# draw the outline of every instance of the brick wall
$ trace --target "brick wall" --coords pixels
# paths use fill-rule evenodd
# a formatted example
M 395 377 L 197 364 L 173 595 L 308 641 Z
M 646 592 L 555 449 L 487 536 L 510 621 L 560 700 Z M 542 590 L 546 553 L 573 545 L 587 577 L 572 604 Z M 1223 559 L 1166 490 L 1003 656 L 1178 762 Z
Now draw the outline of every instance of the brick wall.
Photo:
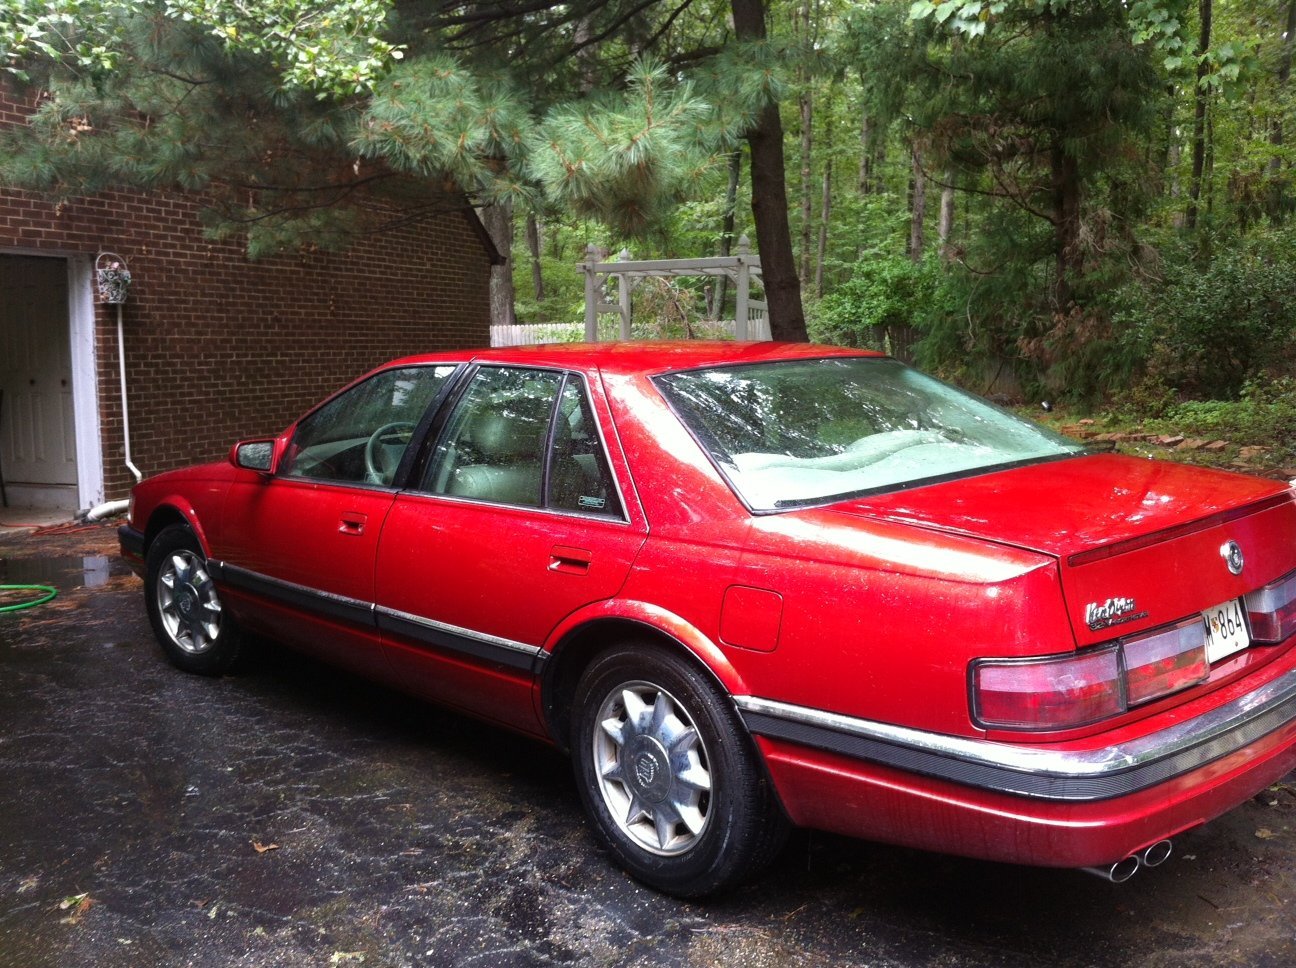
M 24 192 L 0 192 L 0 249 L 47 250 L 52 256 L 112 250 L 126 259 L 134 279 L 124 313 L 133 462 L 147 475 L 195 461 L 221 458 L 236 438 L 277 432 L 315 401 L 368 368 L 395 356 L 437 349 L 489 345 L 489 256 L 469 213 L 451 213 L 373 237 L 345 254 L 307 253 L 251 261 L 238 242 L 211 242 L 202 237 L 196 200 L 180 194 L 112 192 L 56 206 Z M 96 306 L 96 345 L 101 427 L 107 496 L 122 497 L 132 480 L 123 463 L 115 307 Z M 0 89 L 0 124 L 22 123 L 23 109 Z

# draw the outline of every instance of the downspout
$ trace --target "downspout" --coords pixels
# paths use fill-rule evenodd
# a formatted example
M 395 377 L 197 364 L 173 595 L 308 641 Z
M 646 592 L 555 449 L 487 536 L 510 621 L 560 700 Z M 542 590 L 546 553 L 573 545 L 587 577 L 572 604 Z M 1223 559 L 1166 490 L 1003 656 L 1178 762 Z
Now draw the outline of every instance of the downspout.
M 119 367 L 119 372 L 125 464 L 138 484 L 143 476 L 132 460 L 129 424 L 123 318 L 123 307 L 131 280 L 131 276 L 123 259 L 111 253 L 104 252 L 96 259 L 96 278 L 101 300 L 116 306 L 116 315 Z M 129 500 L 118 500 L 100 504 L 84 513 L 84 521 L 92 522 L 127 511 L 130 504 Z
M 122 409 L 122 425 L 124 442 L 125 464 L 134 477 L 137 484 L 142 480 L 143 475 L 132 461 L 127 398 L 127 388 L 123 320 L 123 304 L 119 302 L 116 306 L 121 405 Z

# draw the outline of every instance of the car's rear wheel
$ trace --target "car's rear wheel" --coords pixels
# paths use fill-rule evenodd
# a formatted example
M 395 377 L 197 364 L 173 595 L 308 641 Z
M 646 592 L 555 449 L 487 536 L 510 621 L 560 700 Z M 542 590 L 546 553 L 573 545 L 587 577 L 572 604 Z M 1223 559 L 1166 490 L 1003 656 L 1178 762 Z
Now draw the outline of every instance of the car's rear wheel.
M 585 672 L 576 690 L 572 742 L 575 769 L 584 804 L 610 850 L 632 875 L 655 888 L 681 896 L 700 896 L 728 888 L 768 862 L 781 844 L 788 825 L 775 801 L 751 741 L 726 697 L 692 662 L 652 643 L 622 646 L 597 656 Z
M 187 525 L 175 524 L 163 529 L 150 545 L 146 558 L 146 596 L 149 616 L 156 636 L 169 660 L 183 671 L 207 675 L 219 675 L 229 671 L 241 653 L 242 639 L 232 620 L 224 611 L 207 568 L 206 558 L 196 537 Z

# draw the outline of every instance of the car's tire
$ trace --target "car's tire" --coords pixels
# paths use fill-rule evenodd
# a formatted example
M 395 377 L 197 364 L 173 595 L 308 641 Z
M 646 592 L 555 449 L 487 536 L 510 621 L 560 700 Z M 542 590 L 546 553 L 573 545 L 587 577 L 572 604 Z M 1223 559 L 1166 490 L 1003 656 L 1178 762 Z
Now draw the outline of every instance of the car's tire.
M 773 859 L 789 829 L 752 743 L 729 699 L 694 662 L 652 642 L 620 645 L 595 657 L 580 679 L 573 701 L 571 746 L 580 795 L 606 846 L 633 876 L 656 889 L 682 897 L 698 897 L 730 888 Z
M 242 653 L 243 638 L 230 616 L 225 614 L 206 566 L 206 557 L 198 540 L 186 524 L 173 524 L 162 530 L 150 544 L 146 557 L 145 593 L 149 618 L 158 641 L 170 662 L 186 672 L 214 676 L 229 672 Z

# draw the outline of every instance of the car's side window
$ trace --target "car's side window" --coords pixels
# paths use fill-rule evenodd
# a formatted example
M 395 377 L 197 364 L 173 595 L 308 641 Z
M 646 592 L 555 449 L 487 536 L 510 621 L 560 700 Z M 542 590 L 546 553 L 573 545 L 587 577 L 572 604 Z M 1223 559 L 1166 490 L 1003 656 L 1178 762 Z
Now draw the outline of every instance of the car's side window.
M 425 491 L 534 508 L 541 505 L 545 444 L 562 377 L 558 372 L 502 367 L 484 367 L 476 373 L 450 419 L 428 465 L 421 488 Z
M 448 421 L 424 474 L 421 491 L 524 507 L 545 507 L 588 514 L 621 516 L 621 506 L 606 459 L 582 378 L 574 374 L 509 367 L 484 367 L 476 373 Z
M 621 516 L 621 506 L 598 434 L 582 378 L 573 374 L 568 376 L 563 388 L 556 417 L 550 461 L 547 505 L 554 508 L 588 513 Z
M 431 402 L 457 368 L 453 365 L 406 366 L 383 371 L 332 399 L 300 422 L 278 469 L 280 475 L 321 480 L 390 485 L 416 429 Z

